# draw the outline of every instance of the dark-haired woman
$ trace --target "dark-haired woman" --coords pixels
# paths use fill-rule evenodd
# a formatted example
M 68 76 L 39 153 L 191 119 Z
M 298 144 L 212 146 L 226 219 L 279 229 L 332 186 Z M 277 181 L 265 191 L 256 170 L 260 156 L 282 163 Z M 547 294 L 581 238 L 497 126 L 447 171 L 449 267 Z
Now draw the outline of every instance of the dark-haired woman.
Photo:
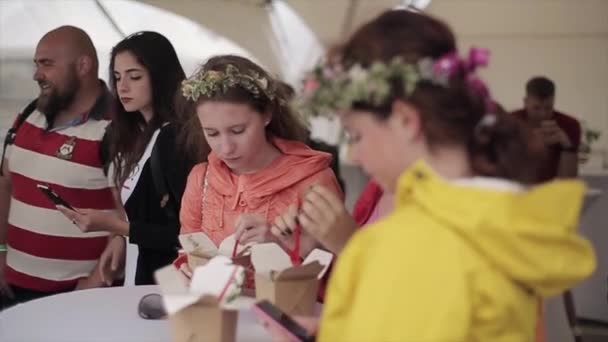
M 139 246 L 135 278 L 135 285 L 154 284 L 154 271 L 169 264 L 176 258 L 179 245 L 177 237 L 179 232 L 179 209 L 188 173 L 197 158 L 184 147 L 177 143 L 177 132 L 180 128 L 176 111 L 175 96 L 185 75 L 173 46 L 167 38 L 158 33 L 145 31 L 134 34 L 119 42 L 112 50 L 110 66 L 110 81 L 117 107 L 108 135 L 109 167 L 115 187 L 121 191 L 119 195 L 124 207 L 128 221 L 99 210 L 81 209 L 77 212 L 63 210 L 64 214 L 74 221 L 83 231 L 108 231 L 117 235 L 116 240 L 128 235 L 130 243 Z M 120 256 L 112 255 L 121 251 L 105 251 L 101 270 L 108 279 L 116 265 L 111 262 Z

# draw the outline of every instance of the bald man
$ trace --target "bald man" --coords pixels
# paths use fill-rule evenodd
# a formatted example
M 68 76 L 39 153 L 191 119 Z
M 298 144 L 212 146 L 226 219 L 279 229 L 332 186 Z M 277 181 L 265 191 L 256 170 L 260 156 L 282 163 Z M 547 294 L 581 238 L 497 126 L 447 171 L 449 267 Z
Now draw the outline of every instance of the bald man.
M 37 109 L 46 115 L 50 128 L 55 124 L 62 125 L 89 109 L 104 89 L 102 85 L 98 80 L 98 62 L 96 52 L 92 42 L 85 32 L 75 27 L 64 26 L 45 34 L 37 46 L 34 61 L 36 69 L 33 77 L 40 87 L 40 93 L 37 103 Z
M 39 185 L 45 185 L 75 208 L 115 209 L 110 183 L 104 172 L 101 145 L 106 130 L 110 97 L 106 86 L 98 77 L 98 59 L 93 43 L 83 30 L 70 26 L 62 26 L 45 34 L 37 45 L 34 58 L 35 70 L 33 77 L 41 89 L 38 97 L 17 119 L 5 143 L 6 152 L 3 157 L 2 176 L 0 180 L 0 299 L 0 308 L 52 294 L 80 289 L 103 286 L 97 266 L 100 255 L 108 245 L 108 236 L 104 233 L 84 233 L 57 210 L 54 202 L 39 189 Z

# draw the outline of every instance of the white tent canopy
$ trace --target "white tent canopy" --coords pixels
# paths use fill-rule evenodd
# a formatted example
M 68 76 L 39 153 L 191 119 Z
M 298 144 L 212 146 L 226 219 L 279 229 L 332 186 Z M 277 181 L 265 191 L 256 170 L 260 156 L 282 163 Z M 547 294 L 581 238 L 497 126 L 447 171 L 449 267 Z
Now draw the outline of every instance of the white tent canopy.
M 426 7 L 432 0 L 195 0 L 137 0 L 184 16 L 232 40 L 252 53 L 260 62 L 292 84 L 296 84 L 304 73 L 321 57 L 324 49 L 342 41 L 358 27 L 383 11 L 401 6 L 413 6 L 421 9 Z
M 318 40 L 324 46 L 331 46 L 349 34 L 357 27 L 383 11 L 403 4 L 428 2 L 428 0 L 287 0 L 176 0 L 171 1 L 161 0 L 137 0 L 174 12 L 190 19 L 232 40 L 245 48 L 272 70 L 285 74 L 286 65 L 291 64 L 291 59 L 282 59 L 281 54 L 277 52 L 277 48 L 285 48 L 276 44 L 276 34 L 282 34 L 283 39 L 289 41 L 298 46 L 297 51 L 307 54 L 311 45 L 311 39 Z M 311 28 L 310 34 L 304 31 L 292 29 L 295 20 L 285 20 L 288 16 L 302 21 L 305 27 Z M 273 22 L 273 14 L 279 13 L 283 23 L 290 26 L 282 31 L 277 29 Z
M 173 43 L 187 73 L 192 72 L 197 65 L 212 55 L 223 53 L 230 53 L 251 56 L 248 52 L 232 42 L 183 17 L 142 3 L 125 0 L 81 0 L 77 1 L 61 0 L 2 0 L 0 4 L 0 99 L 6 101 L 28 99 L 34 97 L 37 92 L 36 85 L 31 79 L 33 71 L 32 59 L 37 42 L 47 31 L 62 25 L 73 25 L 84 29 L 91 37 L 98 51 L 100 63 L 100 78 L 107 79 L 108 73 L 110 49 L 126 35 L 142 30 L 152 30 L 166 35 Z
M 90 34 L 99 52 L 100 60 L 100 76 L 106 79 L 109 50 L 124 36 L 140 30 L 154 30 L 167 36 L 174 44 L 187 73 L 192 72 L 195 66 L 210 56 L 221 53 L 235 53 L 251 57 L 295 86 L 304 72 L 309 69 L 323 53 L 323 46 L 332 45 L 351 33 L 353 29 L 382 11 L 400 4 L 416 4 L 424 6 L 430 0 L 196 0 L 138 0 L 1 0 L 0 5 L 0 100 L 30 98 L 35 92 L 35 84 L 29 80 L 33 71 L 31 61 L 35 46 L 44 33 L 56 27 L 67 24 L 81 27 Z
M 303 72 L 311 67 L 323 53 L 323 49 L 314 32 L 291 6 L 288 1 L 236 0 L 202 0 L 198 1 L 186 0 L 167 1 L 163 0 L 138 0 L 160 8 L 167 10 L 188 18 L 217 33 L 235 42 L 247 50 L 260 62 L 272 72 L 280 75 L 288 82 L 295 84 Z

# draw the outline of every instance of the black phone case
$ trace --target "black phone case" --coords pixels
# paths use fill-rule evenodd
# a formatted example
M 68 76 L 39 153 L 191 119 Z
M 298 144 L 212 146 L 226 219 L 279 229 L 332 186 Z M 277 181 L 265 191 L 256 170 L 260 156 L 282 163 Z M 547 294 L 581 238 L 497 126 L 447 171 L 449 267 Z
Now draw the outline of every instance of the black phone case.
M 266 299 L 255 304 L 257 308 L 264 312 L 276 322 L 282 326 L 289 331 L 303 342 L 314 342 L 316 338 L 314 335 L 309 335 L 305 328 L 298 323 L 290 316 L 268 301 Z
M 46 187 L 37 187 L 41 192 L 47 196 L 54 204 L 63 206 L 71 210 L 75 210 L 74 209 L 71 205 L 52 190 L 48 187 L 44 186 Z

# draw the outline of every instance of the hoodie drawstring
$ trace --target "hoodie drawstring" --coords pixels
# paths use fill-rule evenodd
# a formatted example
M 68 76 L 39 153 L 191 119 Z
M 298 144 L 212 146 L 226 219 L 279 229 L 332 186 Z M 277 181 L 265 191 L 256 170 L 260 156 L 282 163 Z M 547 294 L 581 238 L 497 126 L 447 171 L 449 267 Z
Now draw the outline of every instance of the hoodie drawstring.
M 265 212 L 265 216 L 264 214 L 265 220 L 266 222 L 270 223 L 269 218 L 269 213 L 271 206 L 273 196 L 268 196 L 271 198 L 269 198 Z
M 220 228 L 223 228 L 224 226 L 224 213 L 226 197 L 223 194 L 222 197 L 220 215 L 220 225 L 219 223 Z

